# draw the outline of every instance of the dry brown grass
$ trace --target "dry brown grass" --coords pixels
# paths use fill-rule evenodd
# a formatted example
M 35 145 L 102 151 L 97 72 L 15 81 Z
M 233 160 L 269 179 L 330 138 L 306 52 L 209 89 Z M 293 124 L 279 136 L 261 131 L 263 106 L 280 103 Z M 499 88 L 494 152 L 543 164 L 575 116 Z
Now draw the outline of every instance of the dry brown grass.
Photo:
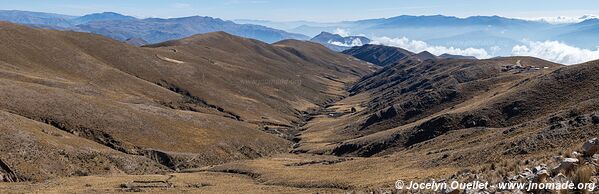
M 134 162 L 149 166 L 160 165 L 173 170 L 211 165 L 287 152 L 292 142 L 281 137 L 287 134 L 271 134 L 261 130 L 266 124 L 293 128 L 300 123 L 299 112 L 345 95 L 344 86 L 375 69 L 374 68 L 313 43 L 288 41 L 272 45 L 223 33 L 215 33 L 191 37 L 173 44 L 154 47 L 135 47 L 94 34 L 36 29 L 0 22 L 0 93 L 0 112 L 6 112 L 21 118 L 17 120 L 3 120 L 2 126 L 16 126 L 2 130 L 4 135 L 18 131 L 24 133 L 38 133 L 37 129 L 26 127 L 34 125 L 56 134 L 58 129 L 69 133 L 58 137 L 41 133 L 35 138 L 16 135 L 2 136 L 1 150 L 6 156 L 0 158 L 18 173 L 25 173 L 27 179 L 37 180 L 73 174 L 105 174 L 114 172 L 143 173 L 139 168 L 128 169 L 130 165 L 117 161 L 106 161 L 113 154 L 131 162 L 144 155 L 147 160 Z M 99 171 L 88 165 L 89 150 L 98 146 L 114 151 L 101 150 L 98 158 L 106 165 L 98 165 Z M 82 146 L 72 146 L 65 142 L 79 138 Z M 154 173 L 161 168 L 148 167 L 147 173 Z M 60 154 L 62 149 L 72 151 Z M 100 170 L 105 167 L 112 170 Z
M 104 193 L 123 192 L 121 185 L 137 180 L 172 180 L 173 188 L 150 188 L 145 191 L 161 193 L 197 192 L 252 193 L 360 192 L 392 190 L 395 180 L 449 179 L 470 173 L 465 179 L 481 178 L 494 182 L 516 175 L 526 167 L 555 162 L 550 158 L 557 152 L 568 154 L 583 140 L 598 134 L 595 125 L 583 121 L 594 111 L 599 110 L 597 97 L 597 62 L 555 70 L 559 65 L 532 58 L 520 57 L 472 61 L 453 60 L 436 63 L 413 63 L 414 67 L 399 66 L 390 73 L 362 80 L 352 91 L 358 93 L 342 100 L 348 93 L 344 87 L 376 69 L 350 57 L 331 52 L 316 44 L 289 40 L 271 45 L 222 33 L 213 33 L 141 48 L 130 46 L 91 34 L 32 29 L 0 22 L 0 118 L 0 132 L 7 135 L 0 136 L 1 160 L 29 180 L 51 180 L 44 182 L 0 183 L 1 192 Z M 361 129 L 361 124 L 372 115 L 405 103 L 426 104 L 421 112 L 410 118 L 398 117 Z M 298 154 L 281 154 L 290 151 L 292 142 L 280 137 L 287 134 L 272 134 L 262 131 L 266 127 L 300 130 Z M 521 73 L 502 72 L 502 65 L 521 59 L 525 65 L 548 66 L 553 68 Z M 441 103 L 434 103 L 427 100 L 447 97 L 442 95 L 426 95 L 444 89 L 457 89 L 460 97 Z M 466 127 L 463 121 L 469 115 L 488 117 L 487 126 Z M 305 124 L 300 113 L 326 104 L 331 105 Z M 593 171 L 582 167 L 572 175 L 579 182 L 588 182 Z M 416 68 L 411 79 L 395 85 L 390 80 L 406 75 L 405 68 Z M 517 114 L 507 117 L 502 111 L 517 101 L 525 101 L 526 106 L 513 108 Z M 333 157 L 333 151 L 343 145 L 356 149 Z M 432 119 L 445 118 L 449 122 L 424 128 Z M 425 138 L 414 140 L 414 134 L 428 130 L 429 134 L 420 134 Z M 431 88 L 418 88 L 419 83 L 429 83 Z M 191 173 L 171 173 L 178 168 Z M 169 175 L 124 175 L 145 173 Z M 555 117 L 561 124 L 548 122 Z M 329 117 L 328 112 L 343 114 Z M 354 107 L 357 112 L 345 114 Z M 370 157 L 349 157 L 363 154 Z

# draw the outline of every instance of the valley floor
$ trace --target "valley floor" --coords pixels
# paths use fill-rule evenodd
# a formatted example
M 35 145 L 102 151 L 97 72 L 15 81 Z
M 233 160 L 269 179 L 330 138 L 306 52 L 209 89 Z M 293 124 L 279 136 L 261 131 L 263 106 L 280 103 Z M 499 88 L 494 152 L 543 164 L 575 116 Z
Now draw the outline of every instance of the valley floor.
M 416 179 L 435 175 L 452 173 L 455 169 L 410 169 L 405 166 L 415 161 L 404 161 L 387 158 L 345 158 L 329 156 L 318 156 L 306 154 L 285 154 L 263 159 L 236 162 L 207 168 L 191 170 L 184 172 L 160 175 L 118 175 L 73 177 L 54 179 L 42 182 L 0 183 L 0 190 L 4 193 L 28 193 L 32 192 L 49 193 L 116 193 L 138 191 L 157 193 L 340 193 L 348 191 L 394 191 L 393 184 L 398 179 Z
M 110 193 L 133 192 L 169 193 L 369 193 L 397 192 L 394 186 L 397 180 L 430 182 L 436 180 L 507 182 L 528 182 L 539 177 L 573 180 L 588 183 L 592 178 L 599 182 L 595 167 L 599 160 L 599 140 L 586 141 L 599 135 L 599 76 L 599 61 L 568 67 L 528 57 L 513 57 L 484 60 L 429 60 L 411 57 L 387 67 L 380 68 L 346 55 L 333 52 L 315 43 L 290 40 L 268 44 L 223 33 L 211 33 L 139 48 L 90 34 L 31 29 L 27 27 L 0 23 L 0 42 L 9 42 L 0 47 L 0 175 L 0 193 Z M 566 161 L 570 168 L 552 168 Z M 21 56 L 12 53 L 35 53 Z M 3 183 L 16 180 L 29 182 Z
M 118 193 L 137 192 L 166 193 L 313 193 L 321 191 L 338 192 L 341 191 L 336 189 L 308 188 L 297 188 L 273 185 L 266 185 L 260 184 L 249 176 L 229 173 L 203 172 L 195 173 L 183 173 L 160 175 L 134 175 L 100 176 L 75 177 L 55 179 L 33 184 L 29 183 L 0 183 L 0 190 L 4 193 L 79 193 Z
M 498 163 L 496 172 L 488 169 L 488 164 L 473 165 L 468 167 L 459 167 L 458 165 L 428 166 L 428 163 L 438 159 L 437 153 L 428 155 L 410 151 L 402 151 L 396 154 L 379 157 L 362 158 L 358 157 L 339 157 L 323 155 L 303 154 L 283 154 L 265 158 L 232 162 L 226 164 L 195 169 L 189 169 L 176 173 L 170 173 L 154 175 L 115 175 L 72 177 L 53 179 L 41 182 L 0 183 L 0 192 L 5 193 L 114 193 L 137 192 L 166 193 L 344 193 L 349 192 L 366 193 L 373 192 L 382 193 L 397 192 L 393 184 L 398 180 L 439 180 L 444 177 L 458 177 L 465 172 L 472 172 L 480 175 L 481 180 L 491 180 L 505 168 L 509 168 L 520 159 L 516 158 Z M 536 162 L 546 162 L 550 155 L 538 155 Z

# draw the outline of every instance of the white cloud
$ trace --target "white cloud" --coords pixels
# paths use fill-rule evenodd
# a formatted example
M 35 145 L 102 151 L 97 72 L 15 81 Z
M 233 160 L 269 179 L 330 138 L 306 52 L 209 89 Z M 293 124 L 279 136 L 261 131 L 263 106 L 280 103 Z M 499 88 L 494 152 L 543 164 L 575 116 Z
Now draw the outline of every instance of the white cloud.
M 328 43 L 333 45 L 345 47 L 349 47 L 360 46 L 364 45 L 360 39 L 359 38 L 355 38 L 351 40 L 351 41 L 343 43 L 344 42 L 341 42 L 329 40 Z
M 488 54 L 487 50 L 480 48 L 469 48 L 463 49 L 452 47 L 438 46 L 430 45 L 424 41 L 412 40 L 405 37 L 400 38 L 378 37 L 373 37 L 371 44 L 379 44 L 391 46 L 398 47 L 414 52 L 418 53 L 423 51 L 427 51 L 433 54 L 437 55 L 446 54 L 444 53 L 456 55 L 471 56 L 481 59 L 491 58 L 492 56 Z
M 512 48 L 512 55 L 525 56 L 530 56 L 539 58 L 563 64 L 576 64 L 599 59 L 599 47 L 597 50 L 593 50 L 583 49 L 575 47 L 556 41 L 546 41 L 542 42 L 534 41 L 525 41 L 527 45 L 517 45 Z
M 585 15 L 581 17 L 569 17 L 565 16 L 549 17 L 544 17 L 529 19 L 532 21 L 536 21 L 545 22 L 551 24 L 563 24 L 578 23 L 588 19 L 591 19 L 598 18 L 597 16 L 593 15 Z
M 343 37 L 345 37 L 350 36 L 350 32 L 347 30 L 339 28 L 337 28 L 334 33 L 335 34 L 337 34 Z
M 599 59 L 599 48 L 592 50 L 571 46 L 561 42 L 548 40 L 544 42 L 523 40 L 524 44 L 516 45 L 512 47 L 511 56 L 528 56 L 535 57 L 554 62 L 568 65 L 577 64 Z M 415 40 L 411 40 L 405 37 L 400 38 L 378 37 L 373 37 L 371 44 L 378 44 L 403 48 L 412 52 L 418 53 L 423 51 L 427 51 L 436 55 L 440 55 L 445 53 L 457 55 L 472 56 L 481 59 L 491 58 L 496 56 L 496 52 L 501 48 L 492 46 L 490 54 L 484 48 L 467 48 L 463 49 L 452 47 L 430 45 L 423 41 Z

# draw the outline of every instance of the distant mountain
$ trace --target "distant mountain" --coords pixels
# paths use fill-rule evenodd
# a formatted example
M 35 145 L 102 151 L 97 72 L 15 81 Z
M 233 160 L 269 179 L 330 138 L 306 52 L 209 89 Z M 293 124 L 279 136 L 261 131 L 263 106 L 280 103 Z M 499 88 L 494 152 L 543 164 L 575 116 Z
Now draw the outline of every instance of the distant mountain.
M 124 42 L 130 45 L 136 46 L 140 46 L 147 45 L 148 43 L 148 42 L 141 38 L 130 38 L 124 41 Z
M 438 58 L 443 59 L 477 59 L 476 57 L 470 56 L 455 55 L 449 54 L 445 53 L 447 54 L 443 54 L 439 56 L 438 57 Z
M 98 21 L 76 26 L 82 31 L 98 33 L 118 40 L 124 40 L 131 37 L 138 37 L 142 38 L 150 43 L 154 43 L 187 37 L 195 34 L 199 34 L 222 31 L 235 35 L 259 40 L 270 43 L 286 39 L 298 39 L 303 40 L 309 38 L 303 35 L 288 33 L 284 31 L 257 25 L 244 24 L 242 25 L 229 21 L 225 21 L 217 18 L 196 16 L 190 17 L 166 19 L 153 18 L 138 20 L 120 20 Z
M 452 36 L 475 31 L 488 31 L 507 36 L 516 35 L 521 35 L 538 30 L 545 30 L 556 26 L 543 22 L 509 18 L 497 16 L 476 16 L 464 18 L 460 18 L 451 16 L 436 15 L 428 16 L 415 16 L 404 15 L 396 17 L 351 21 L 335 23 L 330 23 L 326 25 L 302 25 L 288 31 L 299 33 L 308 34 L 320 29 L 323 31 L 339 28 L 346 29 L 354 33 L 378 36 L 386 36 L 397 37 L 406 36 L 412 39 L 418 39 L 422 40 Z
M 569 25 L 558 29 L 558 31 L 562 33 L 553 37 L 553 39 L 562 41 L 568 44 L 572 45 L 576 45 L 579 47 L 595 50 L 599 44 L 599 19 L 593 18 L 594 19 L 589 19 L 579 23 Z
M 331 25 L 336 23 L 323 23 L 307 21 L 294 21 L 282 22 L 263 20 L 240 19 L 239 19 L 232 20 L 232 21 L 239 24 L 252 24 L 265 26 L 278 29 L 285 30 L 289 30 L 303 25 L 314 26 L 326 26 Z
M 552 24 L 567 24 L 578 23 L 584 21 L 588 19 L 594 19 L 598 18 L 597 16 L 593 15 L 584 15 L 580 17 L 568 17 L 564 16 L 550 17 L 543 17 L 535 19 L 532 19 L 532 21 L 539 21 Z
M 76 18 L 75 16 L 71 16 L 58 14 L 47 13 L 35 12 L 24 11 L 12 10 L 0 10 L 0 20 L 15 23 L 31 25 L 43 25 L 61 27 L 72 27 L 70 20 Z
M 284 31 L 258 25 L 246 24 L 237 24 L 233 22 L 210 17 L 193 16 L 189 17 L 164 19 L 158 18 L 139 19 L 134 17 L 112 12 L 97 13 L 85 15 L 80 17 L 46 13 L 22 11 L 0 11 L 0 21 L 6 21 L 14 23 L 25 24 L 34 27 L 61 30 L 67 30 L 96 33 L 121 41 L 125 41 L 131 38 L 139 38 L 143 39 L 149 43 L 156 43 L 174 39 L 178 39 L 197 34 L 222 31 L 239 36 L 256 39 L 266 42 L 271 43 L 286 39 L 295 39 L 306 40 L 310 38 L 301 34 L 288 33 Z
M 332 50 L 337 51 L 339 52 L 350 48 L 356 46 L 361 46 L 365 44 L 370 44 L 371 40 L 365 37 L 361 36 L 350 36 L 344 37 L 340 35 L 326 32 L 321 32 L 321 33 L 310 40 L 310 41 L 319 43 L 323 45 Z
M 549 22 L 545 20 L 530 20 L 509 18 L 497 16 L 476 16 L 464 18 L 440 15 L 424 16 L 413 16 L 406 15 L 394 17 L 340 22 L 336 23 L 306 24 L 287 30 L 294 33 L 311 34 L 338 29 L 343 29 L 356 34 L 363 34 L 372 39 L 379 37 L 400 38 L 405 37 L 413 40 L 426 41 L 429 45 L 459 48 L 483 48 L 489 53 L 501 56 L 511 54 L 513 46 L 523 44 L 522 40 L 535 41 L 543 41 L 550 40 L 564 42 L 571 46 L 594 50 L 598 44 L 597 28 L 592 26 L 594 17 L 589 16 L 576 18 L 577 23 Z
M 457 35 L 440 38 L 430 39 L 424 40 L 428 43 L 432 45 L 440 45 L 448 47 L 452 47 L 464 49 L 471 48 L 484 48 L 492 54 L 499 55 L 507 55 L 511 54 L 511 50 L 513 46 L 518 44 L 522 44 L 521 41 L 510 38 L 505 37 L 500 34 L 488 31 L 482 30 L 478 31 L 469 32 Z
M 421 52 L 417 54 L 416 53 L 416 57 L 422 60 L 435 60 L 439 58 L 435 55 L 427 51 L 423 51 Z
M 100 21 L 121 20 L 137 20 L 137 18 L 131 16 L 127 16 L 120 14 L 112 12 L 105 12 L 101 13 L 98 13 L 90 14 L 75 18 L 71 21 L 75 24 L 85 24 L 91 22 Z
M 409 27 L 422 27 L 427 26 L 431 27 L 446 26 L 490 26 L 488 25 L 501 26 L 526 25 L 542 25 L 539 22 L 517 19 L 506 18 L 497 16 L 475 16 L 464 18 L 460 18 L 452 16 L 437 15 L 427 16 L 417 16 L 403 15 L 395 17 L 382 19 L 366 20 L 357 21 L 356 24 L 369 25 L 373 28 L 386 28 Z

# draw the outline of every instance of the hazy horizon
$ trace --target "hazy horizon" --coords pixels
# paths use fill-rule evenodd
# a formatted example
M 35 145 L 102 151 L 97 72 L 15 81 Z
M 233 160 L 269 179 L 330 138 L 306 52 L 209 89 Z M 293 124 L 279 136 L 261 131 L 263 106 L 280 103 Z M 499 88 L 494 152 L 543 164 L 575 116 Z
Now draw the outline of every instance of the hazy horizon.
M 567 5 L 557 1 L 542 1 L 538 0 L 520 1 L 513 0 L 484 2 L 468 0 L 461 0 L 449 2 L 440 2 L 429 0 L 414 2 L 383 0 L 374 2 L 348 1 L 333 1 L 321 2 L 313 0 L 299 2 L 285 1 L 258 0 L 246 1 L 232 0 L 215 2 L 211 1 L 189 1 L 185 0 L 173 1 L 152 0 L 148 1 L 135 0 L 123 1 L 87 1 L 83 2 L 70 0 L 48 1 L 30 1 L 2 0 L 1 10 L 18 10 L 38 12 L 45 12 L 78 16 L 91 13 L 106 12 L 114 12 L 141 18 L 155 17 L 164 18 L 171 18 L 200 15 L 220 18 L 228 20 L 248 19 L 253 20 L 264 20 L 282 22 L 296 21 L 329 22 L 349 21 L 378 18 L 385 18 L 403 15 L 439 15 L 454 16 L 462 18 L 472 16 L 491 16 L 495 15 L 510 18 L 530 19 L 550 17 L 563 17 L 574 18 L 599 13 L 599 8 L 592 8 L 580 9 L 578 5 L 583 4 L 588 5 L 599 4 L 595 1 L 585 0 L 570 1 Z
M 80 14 L 72 14 L 57 12 L 50 12 L 29 10 L 11 9 L 0 9 L 0 11 L 18 11 L 33 12 L 46 13 L 70 16 L 78 17 L 91 14 L 102 13 L 115 13 L 127 16 L 131 16 L 139 19 L 158 18 L 169 19 L 174 18 L 191 17 L 195 16 L 206 17 L 210 17 L 233 21 L 257 21 L 270 22 L 285 23 L 298 22 L 323 23 L 337 23 L 341 22 L 354 21 L 374 19 L 387 19 L 402 16 L 437 16 L 437 15 L 449 17 L 454 17 L 463 19 L 471 17 L 475 17 L 479 16 L 486 17 L 490 17 L 495 16 L 512 19 L 517 19 L 535 21 L 545 21 L 545 22 L 558 24 L 559 23 L 574 23 L 579 22 L 584 20 L 575 20 L 585 18 L 590 19 L 599 17 L 595 14 L 585 14 L 578 16 L 557 16 L 535 17 L 528 18 L 516 17 L 512 17 L 501 15 L 480 15 L 482 14 L 476 15 L 462 16 L 439 14 L 427 14 L 417 15 L 411 14 L 391 15 L 383 17 L 371 18 L 364 18 L 352 20 L 327 21 L 305 20 L 272 20 L 264 19 L 242 18 L 223 18 L 210 15 L 203 15 L 199 14 L 191 15 L 184 15 L 173 17 L 142 17 L 128 14 L 116 11 L 108 10 L 103 11 L 91 12 Z M 549 20 L 554 19 L 556 20 Z

